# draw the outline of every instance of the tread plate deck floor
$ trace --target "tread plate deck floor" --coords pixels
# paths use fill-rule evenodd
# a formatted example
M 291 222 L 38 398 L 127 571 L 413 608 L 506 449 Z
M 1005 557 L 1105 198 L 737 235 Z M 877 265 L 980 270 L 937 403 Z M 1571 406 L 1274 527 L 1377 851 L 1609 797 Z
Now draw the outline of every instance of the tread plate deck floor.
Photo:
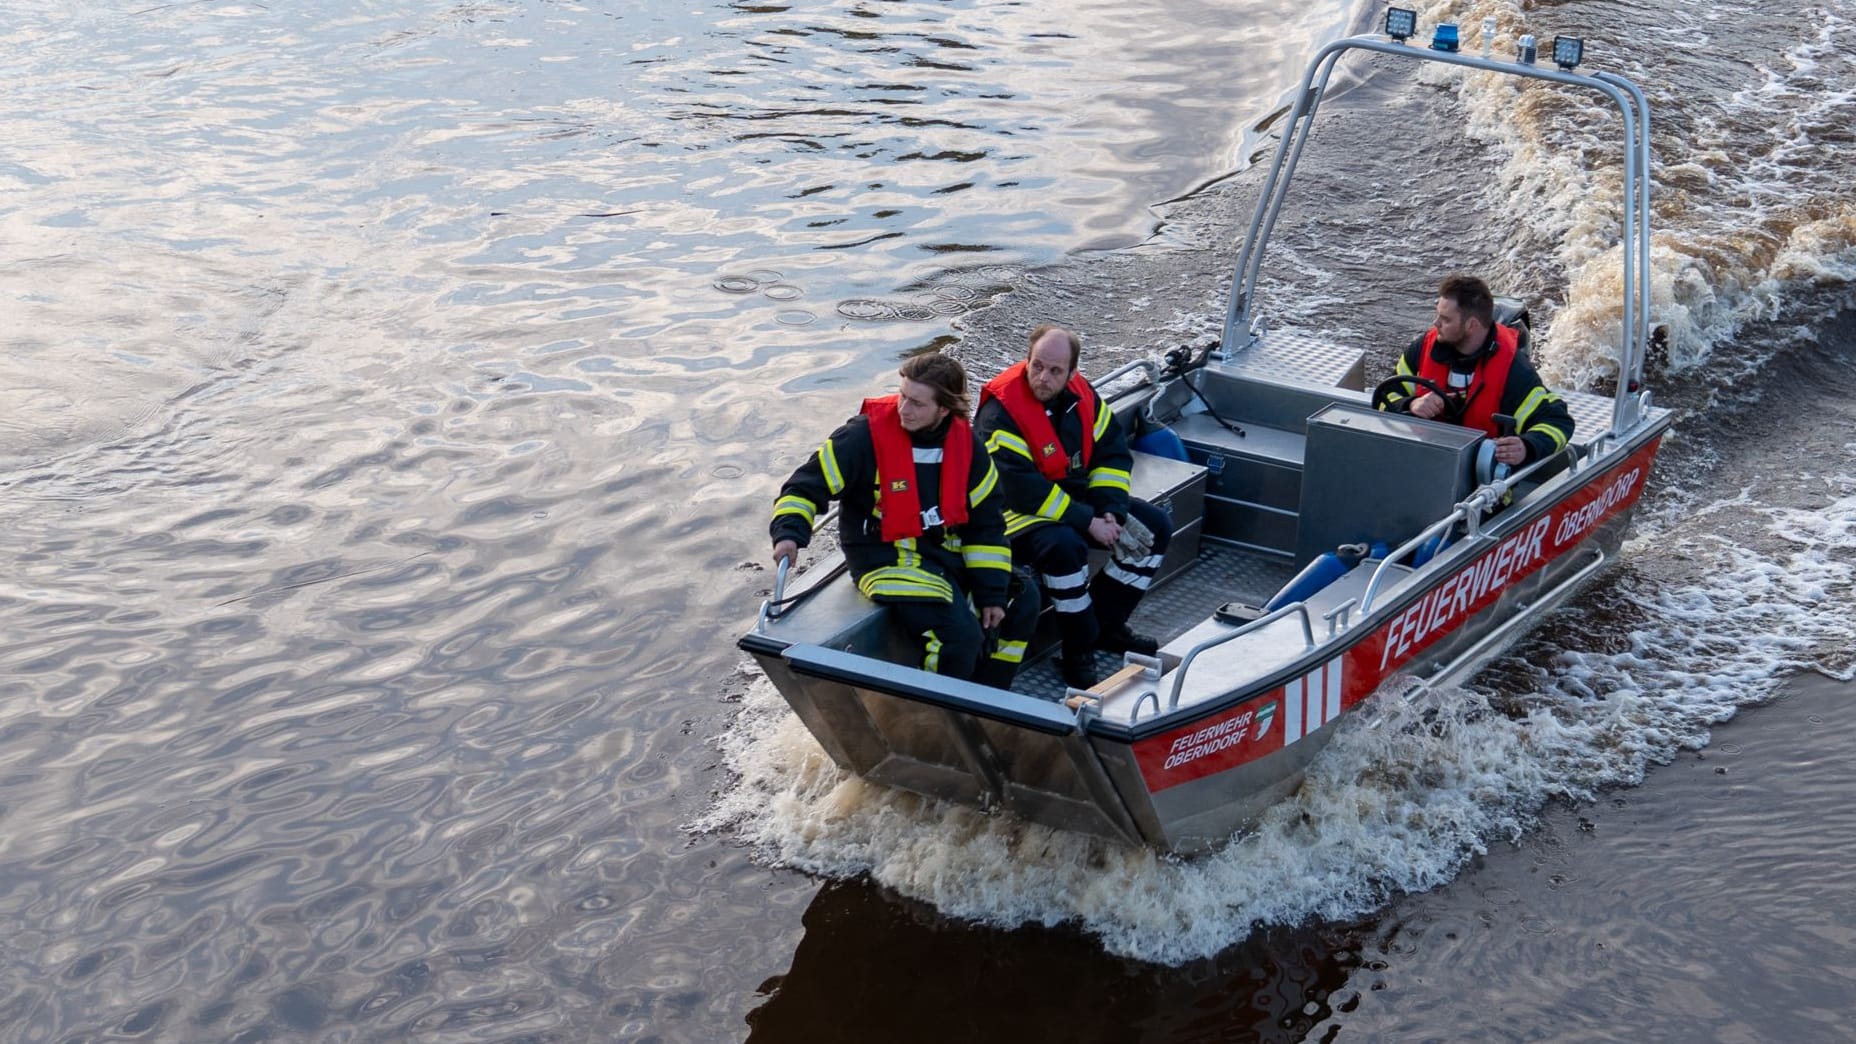
M 1219 606 L 1232 600 L 1260 606 L 1286 584 L 1297 572 L 1287 559 L 1208 543 L 1192 565 L 1144 596 L 1129 624 L 1136 631 L 1154 637 L 1163 645 L 1202 621 Z M 1040 661 L 1024 665 L 1012 687 L 1015 692 L 1054 701 L 1061 699 L 1066 689 L 1057 671 L 1056 649 Z M 1121 667 L 1120 657 L 1098 652 L 1096 659 L 1097 674 L 1104 677 Z

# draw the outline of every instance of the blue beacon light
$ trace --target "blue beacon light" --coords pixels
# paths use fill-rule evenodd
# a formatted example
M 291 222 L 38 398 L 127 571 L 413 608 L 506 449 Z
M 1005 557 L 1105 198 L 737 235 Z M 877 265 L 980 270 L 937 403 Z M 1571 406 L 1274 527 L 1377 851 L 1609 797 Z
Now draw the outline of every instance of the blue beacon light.
M 1452 23 L 1441 23 L 1435 28 L 1431 48 L 1438 51 L 1453 52 L 1459 51 L 1459 36 L 1457 24 Z

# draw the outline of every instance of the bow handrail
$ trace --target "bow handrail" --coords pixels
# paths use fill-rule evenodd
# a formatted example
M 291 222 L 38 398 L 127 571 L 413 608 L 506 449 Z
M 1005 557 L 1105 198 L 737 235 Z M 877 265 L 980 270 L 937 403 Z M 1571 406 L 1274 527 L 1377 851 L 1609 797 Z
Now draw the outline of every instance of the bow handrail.
M 770 598 L 762 602 L 755 627 L 756 633 L 764 633 L 768 623 L 779 619 L 790 609 L 816 592 L 847 567 L 842 560 L 821 580 L 807 588 L 789 597 L 783 593 L 795 560 L 787 559 L 780 562 L 777 569 L 775 586 Z M 814 534 L 836 520 L 838 513 L 838 506 L 834 504 L 813 528 Z
M 1177 708 L 1186 675 L 1193 662 L 1201 653 L 1245 635 L 1256 632 L 1266 626 L 1293 614 L 1300 614 L 1305 640 L 1305 651 L 1314 647 L 1316 643 L 1312 621 L 1304 601 L 1297 601 L 1244 624 L 1232 632 L 1202 641 L 1193 647 L 1182 659 L 1174 674 L 1174 681 L 1168 705 L 1169 711 Z

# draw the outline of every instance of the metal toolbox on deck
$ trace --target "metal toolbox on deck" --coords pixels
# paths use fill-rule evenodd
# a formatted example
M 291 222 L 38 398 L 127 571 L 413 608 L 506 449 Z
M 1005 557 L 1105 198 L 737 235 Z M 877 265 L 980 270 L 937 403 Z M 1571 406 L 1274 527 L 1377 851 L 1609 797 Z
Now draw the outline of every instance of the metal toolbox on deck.
M 1298 567 L 1343 543 L 1380 541 L 1396 546 L 1447 514 L 1473 489 L 1474 454 L 1482 433 L 1460 426 L 1337 403 L 1318 412 L 1309 419 L 1295 562 Z

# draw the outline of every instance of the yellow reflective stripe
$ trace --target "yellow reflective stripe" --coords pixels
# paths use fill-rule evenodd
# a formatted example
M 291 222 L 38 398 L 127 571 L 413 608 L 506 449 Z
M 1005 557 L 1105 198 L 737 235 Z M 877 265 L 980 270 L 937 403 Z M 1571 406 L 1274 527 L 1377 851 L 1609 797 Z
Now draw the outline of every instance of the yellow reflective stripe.
M 1106 402 L 1098 401 L 1097 408 L 1097 416 L 1093 436 L 1098 441 L 1104 438 L 1112 418 L 1112 412 Z
M 1544 387 L 1537 386 L 1530 391 L 1518 409 L 1514 412 L 1517 428 L 1525 428 L 1527 420 L 1540 405 L 1547 401 L 1549 394 Z
M 1557 427 L 1549 424 L 1541 424 L 1525 431 L 1529 434 L 1537 432 L 1547 434 L 1553 443 L 1553 452 L 1557 452 L 1565 447 L 1568 440 L 1568 435 Z
M 922 569 L 897 566 L 877 568 L 863 575 L 858 581 L 859 590 L 868 597 L 887 595 L 892 597 L 930 599 L 949 603 L 953 601 L 953 587 L 942 577 Z
M 1401 384 L 1387 390 L 1385 397 L 1388 403 L 1397 402 L 1411 397 L 1416 390 L 1415 386 L 1408 384 Z M 1402 352 L 1398 357 L 1395 369 L 1395 376 L 1415 376 L 1415 372 L 1410 369 L 1406 362 L 1405 356 Z
M 931 629 L 923 633 L 926 640 L 923 664 L 923 669 L 938 674 L 939 658 L 943 643 L 932 629 Z
M 1523 432 L 1537 431 L 1545 433 L 1553 440 L 1555 452 L 1563 448 L 1568 440 L 1568 433 L 1551 423 L 1543 423 L 1530 429 L 1527 424 L 1527 419 L 1541 406 L 1549 402 L 1559 401 L 1557 396 L 1542 387 L 1536 387 L 1531 391 L 1515 414 L 1517 429 Z
M 1028 644 L 1024 641 L 1000 641 L 991 656 L 992 659 L 1011 663 L 1022 663 Z
M 843 476 L 835 456 L 835 449 L 828 439 L 817 453 L 829 493 L 835 497 L 842 493 L 845 487 Z
M 1071 505 L 1071 498 L 1064 492 L 1060 486 L 1053 484 L 1050 492 L 1037 510 L 1036 514 L 1044 518 L 1060 521 Z
M 1088 483 L 1089 488 L 1112 488 L 1126 491 L 1130 491 L 1130 476 L 1129 471 L 1104 467 L 1099 467 L 1091 470 Z
M 785 495 L 777 500 L 772 517 L 777 518 L 787 515 L 794 515 L 800 517 L 810 526 L 813 522 L 819 508 L 807 498 L 797 495 Z
M 871 581 L 867 579 L 859 582 L 859 589 L 868 598 L 875 599 L 882 597 L 951 603 L 952 596 L 925 585 L 893 580 Z
M 986 444 L 986 448 L 989 454 L 998 452 L 1001 448 L 1008 449 L 1024 457 L 1028 460 L 1033 460 L 1032 454 L 1026 441 L 1018 435 L 1003 429 L 997 429 L 989 437 Z
M 986 461 L 986 473 L 979 484 L 970 491 L 969 496 L 970 506 L 976 507 L 986 499 L 996 488 L 998 480 L 998 473 L 988 457 Z
M 1039 523 L 1049 521 L 1036 515 L 1023 514 L 1009 509 L 1005 513 L 1005 531 L 1008 536 L 1012 536 Z
M 970 545 L 961 549 L 964 564 L 969 568 L 991 568 L 1009 571 L 1011 567 L 1011 555 L 1009 547 L 990 545 Z

